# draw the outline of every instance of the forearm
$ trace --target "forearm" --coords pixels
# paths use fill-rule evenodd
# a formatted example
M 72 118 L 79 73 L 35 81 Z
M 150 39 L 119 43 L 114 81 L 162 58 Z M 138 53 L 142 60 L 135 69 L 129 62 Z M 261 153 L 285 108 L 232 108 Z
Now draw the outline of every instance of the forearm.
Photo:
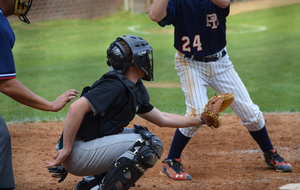
M 198 126 L 202 125 L 202 124 L 198 117 L 189 117 L 173 114 L 164 112 L 160 112 L 157 108 L 153 108 L 150 112 L 143 114 L 139 114 L 139 116 L 161 127 L 181 128 L 189 127 L 194 126 Z
M 63 131 L 63 149 L 69 153 L 71 152 L 74 141 L 79 128 L 82 121 L 82 117 L 80 117 L 80 115 L 72 113 L 69 109 L 65 123 Z
M 84 97 L 82 97 L 70 105 L 65 122 L 63 132 L 63 140 L 64 150 L 70 152 L 72 149 L 73 144 L 77 133 L 82 122 L 84 116 L 89 110 L 90 112 L 90 108 Z
M 150 19 L 154 21 L 154 22 L 158 22 L 165 18 L 167 14 L 167 8 L 169 0 L 155 0 L 151 6 L 150 8 L 149 15 Z
M 89 105 L 87 101 L 82 97 L 76 101 L 70 106 L 65 123 L 63 133 L 63 148 L 56 153 L 52 158 L 56 160 L 53 162 L 47 160 L 45 161 L 46 165 L 46 167 L 56 167 L 64 163 L 65 161 L 69 156 L 72 150 L 73 144 L 77 133 L 85 113 L 91 110 Z
M 230 0 L 211 0 L 211 2 L 212 2 L 216 5 L 224 9 L 228 7 L 230 3 Z
M 45 111 L 51 111 L 56 112 L 60 110 L 69 102 L 77 97 L 78 91 L 72 89 L 68 90 L 62 94 L 55 100 L 51 102 L 37 95 L 30 90 L 15 78 L 14 79 L 2 80 L 0 80 L 0 92 L 1 92 L 6 95 L 18 102 L 27 106 L 37 109 Z
M 27 106 L 41 110 L 46 111 L 52 111 L 52 106 L 51 102 L 50 102 L 39 96 L 34 93 L 26 87 L 20 82 L 16 79 L 9 79 L 11 80 L 1 81 L 1 92 L 18 102 Z
M 168 113 L 162 112 L 162 115 L 164 118 L 163 122 L 164 121 L 161 125 L 163 125 L 160 127 L 167 127 L 180 128 L 184 128 L 194 126 L 198 126 L 202 125 L 201 121 L 200 121 L 199 117 L 194 117 L 184 116 Z

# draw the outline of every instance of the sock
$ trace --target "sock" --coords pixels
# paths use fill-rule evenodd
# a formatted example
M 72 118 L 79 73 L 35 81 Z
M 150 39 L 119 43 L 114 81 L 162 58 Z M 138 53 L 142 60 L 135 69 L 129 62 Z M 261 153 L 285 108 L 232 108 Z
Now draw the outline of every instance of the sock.
M 265 126 L 260 130 L 258 131 L 249 131 L 254 140 L 257 142 L 263 152 L 266 153 L 273 149 L 273 146 L 270 140 Z
M 191 138 L 189 137 L 184 136 L 179 130 L 178 128 L 175 132 L 169 153 L 167 159 L 180 158 L 183 150 Z

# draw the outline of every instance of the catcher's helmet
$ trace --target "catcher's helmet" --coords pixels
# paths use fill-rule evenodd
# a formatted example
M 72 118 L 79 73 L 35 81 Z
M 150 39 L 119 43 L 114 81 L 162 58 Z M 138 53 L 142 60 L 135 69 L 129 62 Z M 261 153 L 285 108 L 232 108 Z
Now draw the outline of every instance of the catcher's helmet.
M 14 14 L 19 17 L 20 20 L 24 22 L 29 24 L 30 22 L 29 20 L 26 16 L 32 4 L 33 0 L 16 0 L 15 5 L 15 7 Z
M 107 64 L 112 67 L 116 70 L 121 70 L 121 72 L 124 72 L 127 68 L 131 66 L 135 66 L 143 71 L 145 75 L 142 79 L 148 81 L 153 80 L 153 52 L 152 48 L 147 41 L 140 37 L 135 35 L 126 35 L 119 37 L 113 42 L 111 44 L 107 51 L 107 57 L 108 59 Z M 128 58 L 128 56 L 124 48 L 119 42 L 119 41 L 124 40 L 131 50 L 133 55 L 133 61 L 131 62 Z

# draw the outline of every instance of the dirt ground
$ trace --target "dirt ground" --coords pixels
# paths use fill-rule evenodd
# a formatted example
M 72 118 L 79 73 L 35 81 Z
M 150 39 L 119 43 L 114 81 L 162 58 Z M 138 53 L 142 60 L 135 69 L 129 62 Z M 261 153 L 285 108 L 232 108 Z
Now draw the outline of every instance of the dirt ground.
M 162 158 L 154 167 L 148 170 L 142 178 L 138 181 L 133 189 L 140 190 L 155 189 L 164 190 L 168 189 L 173 190 L 216 189 L 237 190 L 235 189 L 252 190 L 261 189 L 270 190 L 277 189 L 283 185 L 288 184 L 300 184 L 300 113 L 279 113 L 277 114 L 264 114 L 266 121 L 266 125 L 272 142 L 274 146 L 279 152 L 293 167 L 293 173 L 278 173 L 272 170 L 267 169 L 262 153 L 257 145 L 251 137 L 245 127 L 241 125 L 239 119 L 234 115 L 223 115 L 223 126 L 213 132 L 210 128 L 204 127 L 193 137 L 183 152 L 182 158 L 185 171 L 194 178 L 190 181 L 174 181 L 160 174 L 161 165 L 161 161 L 167 156 L 175 129 L 167 128 L 162 129 L 139 118 L 135 118 L 132 123 L 140 124 L 146 126 L 163 141 L 165 148 Z M 7 124 L 12 137 L 13 163 L 16 185 L 16 190 L 36 190 L 40 189 L 47 190 L 70 190 L 83 178 L 69 174 L 63 183 L 58 184 L 56 179 L 52 178 L 45 166 L 44 160 L 51 159 L 55 152 L 55 146 L 63 127 L 64 122 L 50 122 L 46 123 L 39 123 Z M 300 3 L 300 0 L 256 0 L 254 1 L 248 1 L 232 3 L 231 8 L 231 14 L 236 14 L 245 11 L 263 8 L 267 5 L 270 6 L 281 6 L 284 1 L 284 4 Z
M 175 129 L 169 128 L 162 128 L 146 122 L 140 118 L 135 118 L 132 123 L 136 123 L 146 126 L 164 142 L 165 149 L 162 158 L 153 168 L 149 169 L 141 179 L 137 183 L 134 189 L 139 190 L 152 189 L 167 190 L 165 189 L 175 190 L 184 189 L 188 190 L 197 189 L 219 189 L 234 190 L 239 189 L 248 190 L 259 189 L 272 190 L 288 183 L 300 183 L 300 113 L 287 114 L 265 114 L 266 124 L 270 137 L 274 146 L 279 152 L 293 167 L 293 173 L 278 173 L 272 170 L 267 169 L 262 153 L 257 145 L 251 137 L 245 127 L 241 125 L 238 118 L 234 115 L 223 115 L 223 126 L 215 131 L 207 127 L 203 127 L 190 141 L 183 153 L 182 158 L 185 169 L 193 178 L 191 181 L 175 181 L 160 174 L 161 161 L 167 156 Z M 12 124 L 8 126 L 12 137 L 13 163 L 17 190 L 33 190 L 42 189 L 53 190 L 57 189 L 64 190 L 69 190 L 73 188 L 81 178 L 69 174 L 67 178 L 62 183 L 58 184 L 56 179 L 52 178 L 45 167 L 44 160 L 51 159 L 55 152 L 55 146 L 63 127 L 63 122 L 52 122 L 47 123 L 36 123 Z

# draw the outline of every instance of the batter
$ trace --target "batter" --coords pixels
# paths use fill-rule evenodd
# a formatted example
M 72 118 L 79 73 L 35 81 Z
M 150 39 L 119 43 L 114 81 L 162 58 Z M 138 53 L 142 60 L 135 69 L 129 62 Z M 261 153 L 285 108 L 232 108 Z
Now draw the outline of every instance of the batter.
M 271 167 L 282 172 L 292 172 L 291 166 L 280 157 L 276 149 L 274 149 L 268 135 L 265 125 L 265 121 L 262 113 L 257 105 L 253 103 L 247 90 L 229 58 L 226 46 L 226 18 L 229 14 L 230 8 L 230 0 L 155 0 L 151 7 L 149 15 L 152 20 L 156 22 L 161 26 L 174 25 L 174 46 L 176 50 L 175 59 L 175 67 L 180 80 L 185 97 L 186 109 L 186 115 L 196 117 L 200 115 L 208 99 L 207 94 L 207 86 L 211 87 L 218 93 L 225 93 L 232 92 L 235 97 L 235 101 L 231 104 L 231 108 L 240 119 L 242 124 L 247 128 L 251 135 L 256 141 L 264 153 L 266 163 Z M 180 159 L 182 151 L 190 139 L 201 128 L 197 127 L 184 128 L 176 130 L 171 147 L 167 158 L 163 163 L 162 172 L 171 178 L 177 180 L 190 180 L 191 176 L 182 170 Z

